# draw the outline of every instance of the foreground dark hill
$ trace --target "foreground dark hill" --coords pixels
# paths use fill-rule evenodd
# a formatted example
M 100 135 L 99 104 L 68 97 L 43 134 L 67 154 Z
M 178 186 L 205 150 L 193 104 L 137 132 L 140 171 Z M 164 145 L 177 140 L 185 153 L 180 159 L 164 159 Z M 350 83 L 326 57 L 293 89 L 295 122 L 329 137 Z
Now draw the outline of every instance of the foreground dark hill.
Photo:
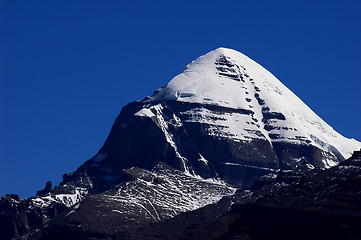
M 79 210 L 83 204 L 87 205 L 86 200 L 78 207 L 66 212 L 65 217 L 75 214 L 75 218 L 69 219 L 62 216 L 55 218 L 39 231 L 27 236 L 27 239 L 77 239 L 81 238 L 154 240 L 165 239 L 169 240 L 186 239 L 322 239 L 361 239 L 361 152 L 355 152 L 354 156 L 339 165 L 326 170 L 311 170 L 303 171 L 297 170 L 264 176 L 252 188 L 237 192 L 232 196 L 227 196 L 215 203 L 196 210 L 178 214 L 172 218 L 145 224 L 131 224 L 130 228 L 120 216 L 115 216 L 111 218 L 96 218 L 98 222 L 88 229 L 83 226 L 92 222 L 87 216 L 97 214 L 84 214 Z M 111 219 L 111 224 L 99 221 L 101 219 Z M 102 196 L 100 202 L 107 202 Z M 176 203 L 173 208 L 178 208 Z M 89 207 L 86 211 L 92 211 Z M 107 213 L 103 209 L 102 214 Z M 143 221 L 147 219 L 142 217 Z
M 7 195 L 0 199 L 0 236 L 4 239 L 22 236 L 43 226 L 40 233 L 67 234 L 71 233 L 102 238 L 131 233 L 152 223 L 167 221 L 182 213 L 192 211 L 218 201 L 224 196 L 232 195 L 236 189 L 244 189 L 251 186 L 262 185 L 264 180 L 270 178 L 260 176 L 287 176 L 288 171 L 315 172 L 335 166 L 349 157 L 353 151 L 361 148 L 361 143 L 353 139 L 347 139 L 339 134 L 320 118 L 268 71 L 244 55 L 231 49 L 220 48 L 198 58 L 187 66 L 184 71 L 152 95 L 142 100 L 130 103 L 124 107 L 115 121 L 106 142 L 95 156 L 83 164 L 75 171 L 63 176 L 63 182 L 53 188 L 50 182 L 35 197 L 20 199 L 15 195 Z M 288 203 L 287 199 L 280 199 L 280 205 Z
M 265 177 L 258 182 L 254 187 L 247 190 L 237 192 L 232 198 L 226 197 L 217 203 L 192 212 L 185 213 L 167 221 L 150 225 L 140 230 L 137 239 L 269 239 L 361 239 L 361 152 L 358 151 L 349 159 L 339 165 L 326 170 L 293 171 Z

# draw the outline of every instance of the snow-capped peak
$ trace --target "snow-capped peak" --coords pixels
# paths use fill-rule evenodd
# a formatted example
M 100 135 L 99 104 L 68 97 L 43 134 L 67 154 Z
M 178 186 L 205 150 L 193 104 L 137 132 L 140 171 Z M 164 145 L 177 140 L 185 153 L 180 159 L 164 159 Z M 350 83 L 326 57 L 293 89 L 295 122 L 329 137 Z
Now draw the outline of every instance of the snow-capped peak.
M 150 97 L 150 101 L 176 101 L 219 106 L 251 112 L 252 119 L 256 119 L 251 127 L 246 125 L 246 119 L 238 118 L 231 114 L 221 116 L 227 120 L 219 124 L 226 126 L 229 133 L 239 140 L 250 140 L 249 134 L 244 130 L 260 131 L 265 139 L 271 142 L 286 142 L 311 144 L 333 153 L 340 159 L 350 157 L 353 151 L 361 148 L 361 143 L 353 139 L 348 139 L 342 136 L 319 117 L 304 103 L 272 74 L 260 65 L 240 52 L 225 48 L 219 48 L 198 58 L 186 66 L 185 70 L 174 78 L 166 85 Z M 326 166 L 334 165 L 334 162 L 325 162 Z M 201 118 L 194 121 L 207 121 Z M 271 117 L 266 121 L 267 116 Z

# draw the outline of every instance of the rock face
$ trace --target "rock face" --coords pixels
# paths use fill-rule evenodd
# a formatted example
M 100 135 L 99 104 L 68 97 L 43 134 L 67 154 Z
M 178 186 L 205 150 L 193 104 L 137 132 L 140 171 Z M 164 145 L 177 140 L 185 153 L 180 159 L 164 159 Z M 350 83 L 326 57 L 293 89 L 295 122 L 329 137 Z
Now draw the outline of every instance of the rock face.
M 235 188 L 242 189 L 252 186 L 261 190 L 246 197 L 246 192 L 234 196 L 232 200 L 225 200 L 216 206 L 210 207 L 214 213 L 225 214 L 232 202 L 238 204 L 240 200 L 252 204 L 259 201 L 279 207 L 290 204 L 286 194 L 282 195 L 279 186 L 307 179 L 322 170 L 336 165 L 351 156 L 352 151 L 361 148 L 361 143 L 341 136 L 313 112 L 296 96 L 268 71 L 244 55 L 231 49 L 219 48 L 197 59 L 188 65 L 184 71 L 150 96 L 125 106 L 117 118 L 106 141 L 98 153 L 72 173 L 63 175 L 63 182 L 53 189 L 50 182 L 32 198 L 21 200 L 14 195 L 8 195 L 0 199 L 0 235 L 7 239 L 24 235 L 45 224 L 40 231 L 26 235 L 31 239 L 63 239 L 70 236 L 77 237 L 114 238 L 144 236 L 144 228 L 151 223 L 166 222 L 178 215 L 214 203 L 224 196 L 232 195 Z M 205 211 L 204 216 L 215 221 L 216 216 Z M 271 199 L 264 197 L 276 192 L 280 194 Z M 287 191 L 299 194 L 290 187 Z M 291 210 L 300 208 L 292 205 Z M 313 191 L 323 191 L 321 187 Z M 73 234 L 68 236 L 60 234 Z
M 86 175 L 73 173 L 70 177 L 69 173 L 63 176 L 64 181 L 58 186 L 51 190 L 51 184 L 49 181 L 43 190 L 37 192 L 37 196 L 22 200 L 16 195 L 11 194 L 0 198 L 0 239 L 9 239 L 21 236 L 41 226 L 60 213 L 82 200 L 86 196 L 92 192 L 92 182 Z
M 36 197 L 37 196 L 42 196 L 47 194 L 51 192 L 52 188 L 52 184 L 51 181 L 48 181 L 46 184 L 45 188 L 43 190 L 37 191 Z

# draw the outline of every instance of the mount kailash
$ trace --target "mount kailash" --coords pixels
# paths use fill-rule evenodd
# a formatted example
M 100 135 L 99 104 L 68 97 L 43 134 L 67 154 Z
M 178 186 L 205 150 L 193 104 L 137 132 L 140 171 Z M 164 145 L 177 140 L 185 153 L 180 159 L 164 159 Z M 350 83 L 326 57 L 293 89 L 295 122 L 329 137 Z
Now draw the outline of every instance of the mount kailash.
M 361 142 L 343 137 L 319 117 L 273 75 L 248 57 L 231 49 L 219 48 L 198 58 L 186 66 L 184 70 L 167 84 L 142 100 L 130 103 L 123 108 L 116 120 L 106 141 L 98 153 L 72 173 L 63 175 L 63 182 L 53 188 L 50 182 L 35 197 L 20 199 L 14 194 L 2 197 L 0 203 L 0 239 L 19 237 L 26 239 L 68 238 L 131 239 L 145 239 L 145 233 L 154 238 L 152 227 L 156 229 L 156 223 L 166 223 L 184 218 L 195 219 L 187 215 L 190 211 L 202 215 L 206 210 L 215 206 L 219 215 L 210 217 L 213 222 L 220 221 L 227 211 L 236 211 L 229 206 L 242 203 L 253 204 L 261 199 L 268 206 L 294 210 L 294 206 L 289 207 L 286 203 L 292 200 L 283 197 L 277 205 L 272 205 L 265 195 L 289 185 L 310 179 L 321 172 L 340 167 L 339 163 L 351 157 L 353 152 L 361 148 Z M 278 180 L 286 173 L 290 181 Z M 223 236 L 227 231 L 206 238 Z M 162 239 L 173 239 L 165 234 Z M 252 193 L 258 189 L 257 197 Z M 212 227 L 201 225 L 202 229 Z M 190 226 L 182 226 L 184 231 Z M 265 185 L 264 179 L 270 179 Z

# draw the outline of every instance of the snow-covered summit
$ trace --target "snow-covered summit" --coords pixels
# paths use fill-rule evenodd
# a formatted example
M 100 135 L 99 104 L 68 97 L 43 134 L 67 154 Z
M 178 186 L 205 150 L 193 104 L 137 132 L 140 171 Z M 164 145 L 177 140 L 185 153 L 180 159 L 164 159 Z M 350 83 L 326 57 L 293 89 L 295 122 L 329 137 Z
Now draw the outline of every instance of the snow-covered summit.
M 249 132 L 253 132 L 261 138 L 266 138 L 269 142 L 283 141 L 310 144 L 332 152 L 340 159 L 350 157 L 353 151 L 361 148 L 361 143 L 353 139 L 348 139 L 342 136 L 319 117 L 301 100 L 285 86 L 272 74 L 260 65 L 243 54 L 234 50 L 225 48 L 219 48 L 198 58 L 186 66 L 185 70 L 174 78 L 166 85 L 149 98 L 152 102 L 171 101 L 176 101 L 220 106 L 235 109 L 240 109 L 252 112 L 251 121 L 235 114 L 223 115 L 223 120 L 216 120 L 211 122 L 227 127 L 224 131 L 228 131 L 237 140 L 250 140 Z M 210 122 L 203 116 L 211 114 L 205 110 L 201 110 L 203 117 L 195 117 L 193 121 Z M 325 162 L 326 166 L 336 164 L 332 162 Z

